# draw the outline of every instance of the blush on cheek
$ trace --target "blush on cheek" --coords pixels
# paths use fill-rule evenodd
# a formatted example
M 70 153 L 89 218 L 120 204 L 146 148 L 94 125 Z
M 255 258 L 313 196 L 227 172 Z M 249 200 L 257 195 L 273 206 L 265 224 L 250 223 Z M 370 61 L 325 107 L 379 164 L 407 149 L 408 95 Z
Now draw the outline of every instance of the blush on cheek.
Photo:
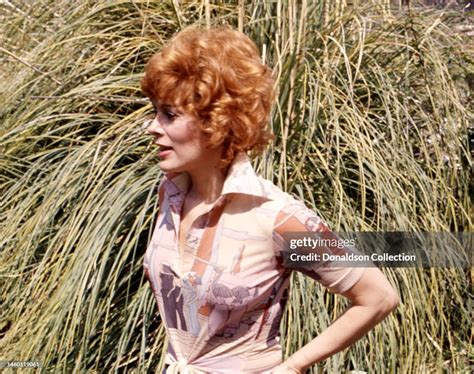
M 195 123 L 193 119 L 185 118 L 180 117 L 172 126 L 170 126 L 167 132 L 172 141 L 180 143 L 195 142 L 193 141 L 199 142 L 199 128 Z
M 199 127 L 196 121 L 195 120 L 191 120 L 186 123 L 186 132 L 188 137 L 191 138 L 196 138 L 196 139 L 200 137 Z

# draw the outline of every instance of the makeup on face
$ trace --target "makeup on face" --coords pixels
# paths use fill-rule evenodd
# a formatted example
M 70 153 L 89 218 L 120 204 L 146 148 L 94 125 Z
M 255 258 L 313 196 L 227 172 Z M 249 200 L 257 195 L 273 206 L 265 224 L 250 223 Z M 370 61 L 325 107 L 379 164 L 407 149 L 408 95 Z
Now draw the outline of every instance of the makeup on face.
M 153 143 L 159 147 L 158 156 L 160 160 L 159 165 L 162 170 L 166 172 L 171 171 L 176 172 L 191 171 L 199 167 L 205 166 L 209 159 L 207 156 L 208 151 L 205 146 L 199 127 L 200 121 L 199 119 L 191 115 L 178 110 L 170 105 L 164 104 L 154 101 L 155 115 L 148 128 L 148 132 L 154 137 Z

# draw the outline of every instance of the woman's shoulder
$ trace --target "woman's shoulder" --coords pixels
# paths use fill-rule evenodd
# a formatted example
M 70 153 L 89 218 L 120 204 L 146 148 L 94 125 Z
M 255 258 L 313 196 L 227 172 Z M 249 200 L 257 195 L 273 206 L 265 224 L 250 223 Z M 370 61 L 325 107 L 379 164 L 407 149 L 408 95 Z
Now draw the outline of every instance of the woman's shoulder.
M 262 177 L 259 177 L 264 191 L 271 207 L 275 214 L 276 219 L 275 224 L 275 228 L 283 224 L 284 223 L 286 227 L 290 224 L 295 231 L 299 231 L 303 229 L 311 231 L 317 226 L 320 229 L 327 230 L 327 225 L 321 217 L 316 208 L 309 207 L 305 202 L 280 188 L 271 181 Z
M 305 203 L 291 194 L 286 192 L 271 181 L 260 176 L 259 175 L 259 180 L 262 186 L 266 198 L 271 201 L 274 202 L 282 208 L 289 206 L 293 206 L 308 209 Z

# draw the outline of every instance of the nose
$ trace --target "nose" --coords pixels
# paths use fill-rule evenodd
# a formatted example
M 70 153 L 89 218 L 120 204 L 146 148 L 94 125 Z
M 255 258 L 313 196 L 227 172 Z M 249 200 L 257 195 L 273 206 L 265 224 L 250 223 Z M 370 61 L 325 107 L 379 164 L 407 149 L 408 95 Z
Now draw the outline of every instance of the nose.
M 149 134 L 156 136 L 163 135 L 163 130 L 157 116 L 156 115 L 153 119 L 148 121 L 148 123 L 146 123 L 146 128 Z

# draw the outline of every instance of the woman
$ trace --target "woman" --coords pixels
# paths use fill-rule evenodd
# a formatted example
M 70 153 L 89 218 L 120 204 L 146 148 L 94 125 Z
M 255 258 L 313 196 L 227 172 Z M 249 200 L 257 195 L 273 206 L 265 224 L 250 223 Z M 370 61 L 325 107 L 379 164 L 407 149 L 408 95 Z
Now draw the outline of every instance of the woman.
M 303 373 L 307 368 L 354 343 L 396 307 L 399 297 L 377 268 L 342 268 L 329 264 L 314 264 L 301 270 L 334 292 L 349 298 L 352 304 L 335 322 L 311 342 L 282 362 L 279 340 L 279 325 L 287 298 L 291 269 L 284 266 L 285 245 L 282 239 L 285 232 L 329 232 L 328 228 L 315 213 L 268 181 L 256 175 L 247 156 L 248 151 L 261 150 L 271 138 L 267 125 L 273 98 L 273 82 L 270 69 L 261 62 L 257 48 L 250 39 L 238 31 L 223 27 L 210 30 L 188 28 L 176 35 L 147 65 L 142 88 L 155 107 L 156 115 L 147 128 L 158 148 L 159 166 L 166 175 L 159 186 L 160 209 L 155 230 L 144 260 L 144 269 L 156 298 L 169 341 L 165 373 Z

